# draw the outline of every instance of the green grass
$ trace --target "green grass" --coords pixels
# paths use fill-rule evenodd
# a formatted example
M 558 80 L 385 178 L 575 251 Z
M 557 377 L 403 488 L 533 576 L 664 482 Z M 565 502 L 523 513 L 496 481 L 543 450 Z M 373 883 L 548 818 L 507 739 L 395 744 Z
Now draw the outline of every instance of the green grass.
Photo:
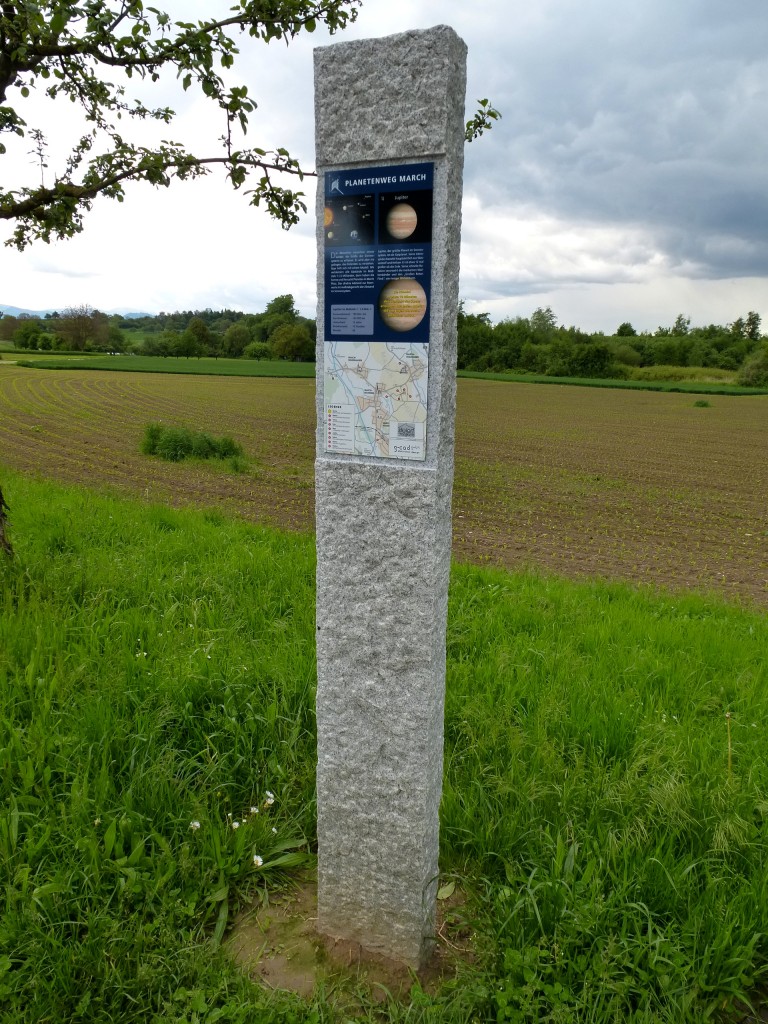
M 457 857 L 457 871 L 486 879 L 484 895 L 497 961 L 505 1020 L 703 1020 L 712 1008 L 750 986 L 766 972 L 768 773 L 762 751 L 768 719 L 765 658 L 768 620 L 696 597 L 676 598 L 599 583 L 579 585 L 465 569 L 454 578 L 450 626 L 446 785 L 443 806 L 445 857 Z M 732 714 L 730 768 L 726 712 Z
M 124 355 L 116 356 L 89 355 L 80 353 L 56 354 L 24 353 L 18 360 L 18 365 L 50 370 L 78 368 L 88 370 L 98 370 L 266 377 L 311 378 L 315 377 L 315 363 L 309 363 L 268 360 L 157 357 Z M 624 380 L 594 378 L 557 377 L 535 374 L 460 370 L 459 377 L 541 384 L 550 384 L 698 394 L 727 395 L 768 395 L 768 389 L 747 388 L 721 382 L 676 379 Z
M 205 991 L 211 1006 L 224 1006 L 243 985 L 203 940 L 225 926 L 229 907 L 243 894 L 268 884 L 305 845 L 313 826 L 312 545 L 206 516 L 185 515 L 3 476 L 4 492 L 12 509 L 17 562 L 4 570 L 0 600 L 0 751 L 3 797 L 0 819 L 0 866 L 7 904 L 0 932 L 0 1005 L 13 1009 L 8 1021 L 188 1020 L 185 992 Z M 262 810 L 236 831 L 227 825 L 257 805 Z M 268 789 L 277 797 L 273 807 L 263 807 Z M 254 852 L 264 858 L 262 869 L 253 867 Z
M 314 551 L 312 538 L 254 528 L 213 513 L 178 512 L 2 472 L 2 488 L 11 509 L 16 560 L 0 569 L 0 874 L 6 898 L 0 936 L 0 1019 L 22 1024 L 43 1021 L 311 1024 L 344 1020 L 321 995 L 310 1001 L 264 992 L 239 975 L 216 945 L 238 904 L 277 887 L 314 848 Z M 410 1005 L 360 1003 L 362 1019 L 397 1022 L 700 1022 L 760 985 L 768 964 L 768 768 L 764 754 L 768 712 L 768 617 L 709 599 L 454 566 L 450 597 L 441 867 L 464 888 L 477 933 L 478 962 L 435 997 L 414 989 Z
M 457 376 L 462 377 L 489 380 L 504 380 L 522 383 L 545 384 L 666 392 L 676 392 L 696 394 L 731 395 L 759 395 L 768 394 L 768 389 L 748 388 L 718 382 L 667 380 L 626 380 L 595 378 L 557 377 L 540 374 L 521 374 L 509 372 L 472 371 L 460 370 Z
M 71 369 L 74 365 L 78 369 L 164 373 L 201 374 L 224 376 L 242 376 L 300 378 L 314 378 L 316 364 L 275 360 L 255 360 L 222 358 L 218 359 L 210 358 L 162 357 L 122 355 L 110 356 L 84 355 L 80 354 L 76 359 L 72 356 L 49 355 L 31 360 L 26 356 L 18 362 L 21 366 L 29 365 L 37 369 Z
M 15 360 L 35 361 L 40 359 L 45 360 L 57 359 L 58 360 L 76 360 L 83 357 L 83 353 L 73 352 L 62 352 L 54 353 L 42 351 L 17 349 L 12 342 L 0 342 L 0 352 L 6 353 L 9 357 Z

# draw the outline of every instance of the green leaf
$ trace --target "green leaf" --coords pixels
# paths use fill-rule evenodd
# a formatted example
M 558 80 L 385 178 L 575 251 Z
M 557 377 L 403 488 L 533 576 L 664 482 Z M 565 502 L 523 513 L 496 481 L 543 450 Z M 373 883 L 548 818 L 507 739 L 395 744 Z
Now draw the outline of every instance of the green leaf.
M 19 818 L 19 811 L 15 798 L 11 795 L 10 803 L 11 807 L 8 833 L 11 851 L 15 850 L 18 840 Z
M 103 839 L 105 851 L 107 858 L 111 857 L 115 842 L 117 827 L 117 819 L 113 818 L 104 835 Z
M 307 854 L 301 853 L 287 853 L 267 861 L 262 866 L 261 871 L 280 866 L 286 867 L 293 866 L 298 866 L 307 862 Z
M 229 911 L 227 899 L 223 899 L 220 904 L 215 929 L 211 940 L 211 944 L 215 950 L 220 944 L 227 924 Z
M 300 848 L 305 845 L 306 840 L 289 839 L 281 841 L 271 847 L 269 853 L 271 854 L 281 852 L 288 850 L 295 850 Z
M 190 1001 L 191 1008 L 198 1014 L 203 1014 L 207 1012 L 208 1008 L 204 993 L 199 990 L 195 990 L 192 995 L 192 999 Z
M 36 887 L 32 893 L 32 898 L 35 902 L 39 902 L 43 898 L 49 895 L 61 892 L 67 891 L 67 886 L 61 883 L 56 882 L 52 882 Z
M 455 890 L 455 881 L 451 881 L 440 887 L 437 893 L 437 900 L 446 900 L 452 895 Z
M 135 837 L 132 842 L 132 849 L 128 859 L 128 865 L 135 866 L 141 863 L 145 853 L 144 841 L 141 837 Z

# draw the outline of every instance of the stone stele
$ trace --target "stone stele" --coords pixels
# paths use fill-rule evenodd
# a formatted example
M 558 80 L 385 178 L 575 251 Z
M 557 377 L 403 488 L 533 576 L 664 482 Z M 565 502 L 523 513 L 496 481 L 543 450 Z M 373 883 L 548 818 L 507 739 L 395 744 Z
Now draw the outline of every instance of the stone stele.
M 316 155 L 318 170 L 318 293 L 316 515 L 317 538 L 318 928 L 322 935 L 360 944 L 365 950 L 420 968 L 434 947 L 439 831 L 438 812 L 442 787 L 446 617 L 450 561 L 455 402 L 456 339 L 467 47 L 450 27 L 440 26 L 378 39 L 342 43 L 315 50 Z M 422 462 L 325 453 L 323 435 L 324 281 L 323 238 L 323 175 L 327 170 L 433 161 L 434 177 L 426 459 Z

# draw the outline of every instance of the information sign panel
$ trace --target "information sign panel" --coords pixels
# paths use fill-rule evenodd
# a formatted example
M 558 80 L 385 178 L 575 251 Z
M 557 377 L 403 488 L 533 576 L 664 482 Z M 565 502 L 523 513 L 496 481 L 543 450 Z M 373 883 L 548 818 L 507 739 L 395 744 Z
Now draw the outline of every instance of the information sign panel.
M 324 232 L 325 289 L 324 356 L 324 448 L 326 452 L 424 461 L 426 454 L 426 438 L 432 238 L 433 166 L 432 162 L 325 172 Z

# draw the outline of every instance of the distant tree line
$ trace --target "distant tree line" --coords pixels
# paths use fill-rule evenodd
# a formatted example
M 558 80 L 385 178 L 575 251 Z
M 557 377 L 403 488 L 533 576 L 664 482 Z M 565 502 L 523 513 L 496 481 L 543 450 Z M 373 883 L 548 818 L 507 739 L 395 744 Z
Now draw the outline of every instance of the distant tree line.
M 461 302 L 458 317 L 458 369 L 485 371 L 509 371 L 571 377 L 628 378 L 634 368 L 652 366 L 716 368 L 738 372 L 739 382 L 755 386 L 768 385 L 768 339 L 761 335 L 761 317 L 753 311 L 725 326 L 712 324 L 702 327 L 692 327 L 690 319 L 680 314 L 670 328 L 661 326 L 654 332 L 637 332 L 629 322 L 621 323 L 613 335 L 585 332 L 577 328 L 558 325 L 557 318 L 550 307 L 536 309 L 530 317 L 518 317 L 493 324 L 488 313 L 467 314 Z
M 43 317 L 22 313 L 19 317 L 0 314 L 0 340 L 11 341 L 17 349 L 33 351 L 123 351 L 125 347 L 123 335 L 115 323 L 116 319 L 84 305 L 68 308 L 62 313 L 56 312 L 48 313 Z
M 169 314 L 162 312 L 154 317 L 137 318 L 120 323 L 122 329 L 145 332 L 141 350 L 145 355 L 174 356 L 196 356 L 315 361 L 316 321 L 301 316 L 295 307 L 293 295 L 287 294 L 276 297 L 268 303 L 262 313 L 246 313 L 230 310 L 217 311 L 209 310 Z
M 316 321 L 301 316 L 295 307 L 293 296 L 287 293 L 270 301 L 262 313 L 248 314 L 232 310 L 210 310 L 165 313 L 129 318 L 117 315 L 109 316 L 88 306 L 72 307 L 40 317 L 25 314 L 17 317 L 0 314 L 0 340 L 11 341 L 17 349 L 36 351 L 133 353 L 166 357 L 221 357 L 313 361 L 315 356 Z
M 690 318 L 680 314 L 670 327 L 659 326 L 655 332 L 637 332 L 629 321 L 619 325 L 612 336 L 560 325 L 551 307 L 538 308 L 528 317 L 515 317 L 493 324 L 488 313 L 467 313 L 462 302 L 458 314 L 458 369 L 485 371 L 511 371 L 562 377 L 627 378 L 639 367 L 690 367 L 713 368 L 736 372 L 739 383 L 754 386 L 768 386 L 768 339 L 761 334 L 761 317 L 753 310 L 726 325 L 691 326 Z M 272 298 L 262 313 L 245 313 L 229 309 L 175 312 L 135 317 L 109 316 L 85 305 L 41 316 L 0 316 L 0 340 L 10 340 L 18 350 L 134 353 L 169 358 L 219 357 L 313 361 L 315 357 L 316 323 L 297 312 L 292 294 Z

